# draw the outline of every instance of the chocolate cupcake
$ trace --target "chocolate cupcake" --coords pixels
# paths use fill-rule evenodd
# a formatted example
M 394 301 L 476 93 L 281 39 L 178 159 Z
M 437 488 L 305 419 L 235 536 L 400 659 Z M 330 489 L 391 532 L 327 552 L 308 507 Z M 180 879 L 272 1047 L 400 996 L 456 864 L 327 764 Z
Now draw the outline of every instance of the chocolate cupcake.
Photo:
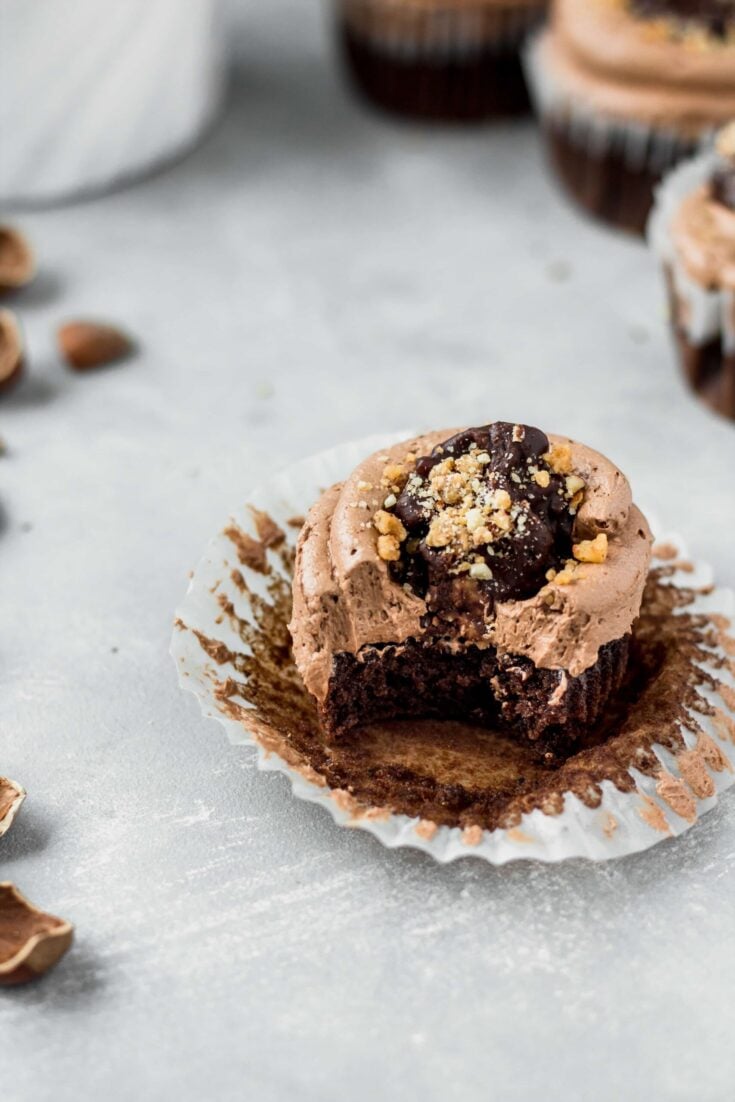
M 542 122 L 550 161 L 566 190 L 591 214 L 612 225 L 642 234 L 651 208 L 654 187 L 665 172 L 696 151 L 706 135 L 735 115 L 735 3 L 731 0 L 555 0 L 550 27 L 539 36 L 528 52 L 527 65 Z
M 522 114 L 530 108 L 519 49 L 530 29 L 537 25 L 546 10 L 547 0 L 337 0 L 338 33 L 349 74 L 358 90 L 377 106 L 403 115 L 445 121 L 469 121 Z
M 670 319 L 683 371 L 690 387 L 716 411 L 735 420 L 735 122 L 719 134 L 716 151 L 681 166 L 661 185 L 649 226 L 649 240 L 664 269 L 670 306 Z
M 497 423 L 452 434 L 437 431 L 367 458 L 345 482 L 329 489 L 309 513 L 297 545 L 291 626 L 295 662 L 306 687 L 315 699 L 327 737 L 338 742 L 360 725 L 402 717 L 456 719 L 508 730 L 546 754 L 568 752 L 582 729 L 597 720 L 626 673 L 630 628 L 639 613 L 652 542 L 646 520 L 632 502 L 627 480 L 611 462 L 585 446 L 523 425 Z

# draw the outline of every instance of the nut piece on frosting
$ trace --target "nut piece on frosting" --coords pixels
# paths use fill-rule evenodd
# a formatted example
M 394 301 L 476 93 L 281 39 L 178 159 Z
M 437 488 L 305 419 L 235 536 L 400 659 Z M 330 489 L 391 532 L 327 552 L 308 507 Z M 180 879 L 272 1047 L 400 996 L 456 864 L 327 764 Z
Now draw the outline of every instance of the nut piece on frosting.
M 606 533 L 600 533 L 592 540 L 583 540 L 579 543 L 573 545 L 573 556 L 578 562 L 599 564 L 605 562 L 608 554 L 608 539 Z

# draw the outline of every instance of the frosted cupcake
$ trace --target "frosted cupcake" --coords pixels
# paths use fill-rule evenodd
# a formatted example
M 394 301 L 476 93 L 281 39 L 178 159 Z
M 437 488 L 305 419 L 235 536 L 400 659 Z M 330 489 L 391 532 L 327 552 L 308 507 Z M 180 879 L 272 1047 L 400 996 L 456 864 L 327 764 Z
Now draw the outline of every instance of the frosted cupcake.
M 297 546 L 291 627 L 295 661 L 306 688 L 316 701 L 326 736 L 337 741 L 362 724 L 404 717 L 436 717 L 504 727 L 549 754 L 568 750 L 581 730 L 597 721 L 626 673 L 631 627 L 639 612 L 652 546 L 647 522 L 632 501 L 628 481 L 610 461 L 588 447 L 528 426 L 497 423 L 456 433 L 436 432 L 367 458 L 345 482 L 327 491 L 308 515 Z
M 735 419 L 735 122 L 719 134 L 716 150 L 678 168 L 661 186 L 649 226 L 650 243 L 663 265 L 669 294 L 671 322 L 684 374 L 691 388 L 718 412 Z
M 440 120 L 472 121 L 527 112 L 529 103 L 519 50 L 528 32 L 542 19 L 548 0 L 337 0 L 338 31 L 347 66 L 357 88 L 371 101 L 385 109 L 405 115 Z
M 735 3 L 731 0 L 555 0 L 550 27 L 535 41 L 527 57 L 551 162 L 565 188 L 588 212 L 613 225 L 642 234 L 652 202 L 653 189 L 663 174 L 695 151 L 705 136 L 735 115 Z

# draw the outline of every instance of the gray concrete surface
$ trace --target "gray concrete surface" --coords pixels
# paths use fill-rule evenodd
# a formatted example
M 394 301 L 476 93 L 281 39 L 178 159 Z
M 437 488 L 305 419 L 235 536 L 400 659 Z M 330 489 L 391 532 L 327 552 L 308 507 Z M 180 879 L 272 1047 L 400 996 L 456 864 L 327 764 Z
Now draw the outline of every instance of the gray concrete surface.
M 321 11 L 299 0 L 243 8 L 233 34 L 236 68 L 227 115 L 194 157 L 135 188 L 82 205 L 22 217 L 43 261 L 37 286 L 16 303 L 27 330 L 31 368 L 27 382 L 0 403 L 0 431 L 9 449 L 0 462 L 0 770 L 26 784 L 30 796 L 13 830 L 0 844 L 0 875 L 77 925 L 77 945 L 57 970 L 35 986 L 0 994 L 2 1102 L 96 1099 L 338 1100 L 727 1100 L 734 1080 L 735 799 L 728 798 L 684 838 L 609 865 L 513 866 L 498 872 L 470 860 L 441 869 L 420 854 L 386 852 L 370 837 L 338 829 L 320 809 L 294 801 L 282 776 L 256 773 L 251 750 L 231 747 L 180 690 L 167 652 L 171 615 L 205 541 L 263 472 L 335 442 L 398 426 L 521 419 L 583 438 L 615 457 L 667 525 L 678 528 L 724 584 L 735 584 L 735 430 L 692 402 L 678 379 L 665 331 L 660 279 L 643 247 L 580 221 L 549 186 L 531 124 L 458 134 L 397 125 L 365 113 L 344 94 L 331 60 Z M 73 313 L 117 319 L 140 337 L 141 354 L 127 365 L 81 378 L 64 371 L 53 352 L 52 326 Z

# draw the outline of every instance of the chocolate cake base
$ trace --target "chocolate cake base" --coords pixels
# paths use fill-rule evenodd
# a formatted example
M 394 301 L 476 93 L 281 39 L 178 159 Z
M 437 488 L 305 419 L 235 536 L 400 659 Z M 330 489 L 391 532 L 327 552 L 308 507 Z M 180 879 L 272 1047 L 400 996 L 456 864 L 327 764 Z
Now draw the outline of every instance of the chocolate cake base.
M 356 655 L 343 653 L 336 656 L 327 698 L 320 715 L 328 738 L 338 740 L 362 725 L 402 718 L 463 719 L 469 723 L 513 731 L 518 736 L 537 745 L 541 753 L 568 753 L 581 730 L 597 720 L 624 678 L 628 660 L 630 636 L 625 636 L 602 647 L 596 664 L 575 679 L 557 671 L 537 668 L 529 658 L 497 653 L 495 649 L 470 646 L 458 652 L 434 642 L 408 640 L 404 645 L 366 646 Z
M 632 167 L 625 155 L 623 134 L 618 140 L 610 139 L 604 151 L 597 151 L 573 139 L 566 124 L 549 119 L 544 123 L 543 130 L 549 160 L 569 195 L 589 214 L 609 225 L 643 236 L 653 202 L 654 189 L 664 174 L 695 151 L 695 142 L 682 141 L 672 144 L 665 157 L 659 157 L 656 171 L 647 166 L 648 159 L 644 152 L 640 158 L 640 166 Z
M 522 115 L 530 111 L 530 101 L 518 49 L 484 48 L 453 61 L 439 57 L 407 57 L 381 50 L 342 21 L 337 29 L 341 50 L 353 85 L 364 98 L 382 109 L 399 115 L 441 122 L 469 122 Z

